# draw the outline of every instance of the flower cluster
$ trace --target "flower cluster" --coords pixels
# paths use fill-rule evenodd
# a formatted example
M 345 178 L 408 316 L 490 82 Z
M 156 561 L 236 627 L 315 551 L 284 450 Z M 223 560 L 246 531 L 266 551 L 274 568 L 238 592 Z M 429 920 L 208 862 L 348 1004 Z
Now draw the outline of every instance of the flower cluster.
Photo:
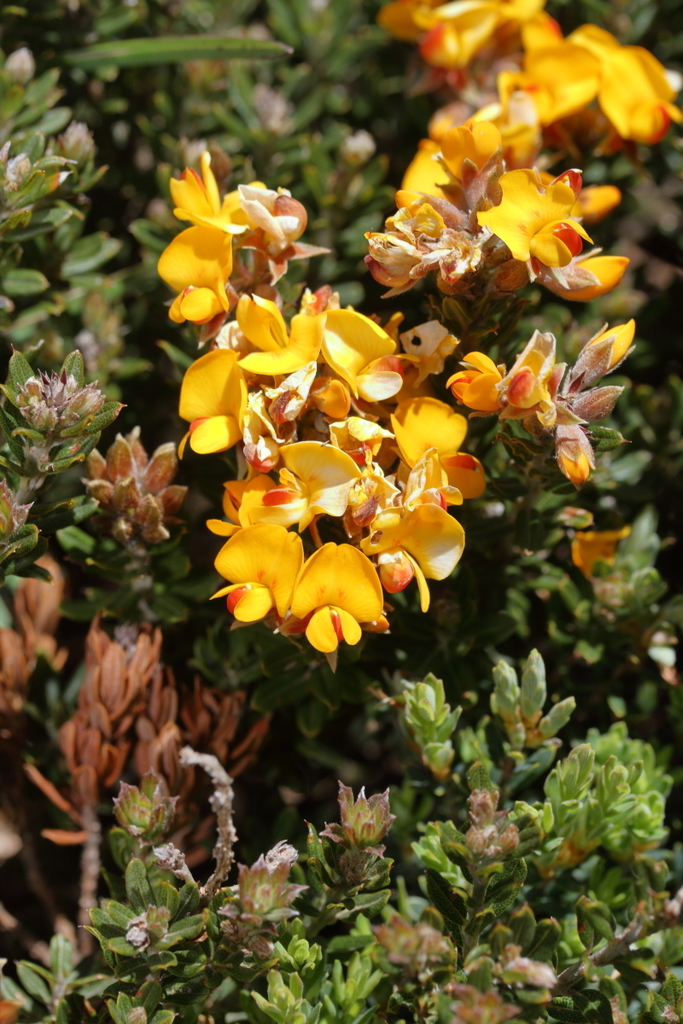
M 220 201 L 207 157 L 203 159 L 203 182 L 190 172 L 172 186 L 179 216 L 194 218 L 197 226 L 181 233 L 160 258 L 160 273 L 180 290 L 169 315 L 212 324 L 213 347 L 188 368 L 180 394 L 180 415 L 190 426 L 182 445 L 202 455 L 236 447 L 240 479 L 225 483 L 224 520 L 209 520 L 209 529 L 228 539 L 215 564 L 229 584 L 214 596 L 226 596 L 228 609 L 240 623 L 263 621 L 289 636 L 304 633 L 317 650 L 332 655 L 341 640 L 356 645 L 364 630 L 386 631 L 383 590 L 395 594 L 416 579 L 423 611 L 430 605 L 427 579 L 443 579 L 451 573 L 463 551 L 465 533 L 447 509 L 482 493 L 486 482 L 480 462 L 462 450 L 467 420 L 425 390 L 425 378 L 440 371 L 458 341 L 435 319 L 398 335 L 400 317 L 383 325 L 351 308 L 343 309 L 330 287 L 304 293 L 298 310 L 287 324 L 275 286 L 283 261 L 299 253 L 292 240 L 305 226 L 305 214 L 294 217 L 295 199 L 246 185 Z M 252 252 L 248 283 L 246 265 L 231 277 L 233 244 Z M 167 271 L 171 265 L 179 269 L 172 281 Z
M 629 262 L 625 257 L 599 255 L 600 250 L 583 251 L 584 241 L 592 241 L 582 222 L 594 222 L 607 214 L 621 196 L 613 186 L 583 188 L 582 174 L 574 168 L 554 176 L 510 159 L 503 132 L 491 121 L 470 119 L 463 125 L 450 128 L 435 145 L 427 140 L 406 173 L 402 188 L 396 193 L 397 213 L 387 220 L 385 232 L 368 232 L 369 252 L 365 262 L 377 282 L 390 287 L 387 297 L 405 292 L 433 270 L 440 292 L 473 300 L 488 295 L 491 299 L 520 290 L 531 281 L 537 281 L 555 293 L 575 301 L 589 301 L 618 285 Z
M 446 83 L 459 94 L 467 82 L 470 99 L 478 84 L 483 98 L 490 92 L 497 93 L 497 100 L 472 111 L 477 118 L 493 119 L 502 131 L 507 159 L 517 166 L 531 166 L 544 145 L 556 151 L 576 151 L 599 143 L 605 152 L 634 143 L 654 144 L 662 139 L 672 122 L 681 122 L 683 115 L 673 101 L 680 83 L 645 48 L 620 44 L 612 34 L 590 23 L 580 26 L 565 39 L 557 22 L 543 11 L 543 0 L 479 0 L 442 4 L 428 0 L 392 0 L 381 9 L 378 21 L 397 38 L 418 42 L 422 59 L 442 74 L 436 74 L 435 83 Z M 448 106 L 434 121 L 435 134 L 449 120 Z M 493 76 L 495 66 L 505 68 Z
M 556 342 L 553 335 L 536 331 L 509 371 L 503 365 L 497 366 L 484 352 L 472 352 L 463 359 L 466 368 L 449 378 L 448 385 L 457 400 L 480 414 L 497 413 L 500 420 L 519 420 L 531 434 L 553 437 L 558 466 L 567 478 L 578 487 L 585 482 L 595 465 L 593 449 L 588 438 L 587 424 L 609 416 L 623 388 L 614 386 L 591 388 L 593 383 L 620 364 L 630 351 L 636 323 L 632 320 L 614 329 L 605 328 L 585 345 L 572 369 L 556 361 Z

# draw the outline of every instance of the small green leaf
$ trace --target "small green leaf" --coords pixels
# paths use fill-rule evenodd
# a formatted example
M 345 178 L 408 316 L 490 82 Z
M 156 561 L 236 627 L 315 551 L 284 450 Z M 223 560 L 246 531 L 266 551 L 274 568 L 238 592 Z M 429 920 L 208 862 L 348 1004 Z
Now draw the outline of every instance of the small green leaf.
M 99 43 L 87 48 L 64 53 L 61 58 L 65 63 L 88 70 L 109 66 L 121 67 L 144 66 L 167 63 L 182 63 L 199 59 L 210 60 L 233 59 L 273 59 L 292 53 L 291 48 L 279 42 L 224 36 L 168 36 L 153 38 L 141 38 Z
M 147 876 L 147 871 L 143 861 L 134 857 L 127 866 L 125 874 L 126 893 L 133 909 L 138 914 L 147 911 L 149 906 L 156 906 L 155 897 Z
M 50 281 L 38 270 L 18 268 L 8 272 L 0 283 L 0 287 L 5 294 L 14 297 L 30 296 L 42 293 L 49 287 Z

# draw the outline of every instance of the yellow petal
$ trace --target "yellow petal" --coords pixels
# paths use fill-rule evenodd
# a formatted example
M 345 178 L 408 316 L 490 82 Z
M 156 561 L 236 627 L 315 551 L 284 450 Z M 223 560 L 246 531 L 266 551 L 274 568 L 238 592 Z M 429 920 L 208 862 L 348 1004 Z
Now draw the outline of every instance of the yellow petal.
M 237 420 L 241 420 L 246 402 L 246 386 L 242 373 L 237 364 L 237 356 L 235 352 L 225 349 L 217 349 L 201 357 L 192 364 L 185 374 L 181 388 L 179 412 L 180 417 L 191 422 L 199 418 L 220 415 L 230 415 Z
M 277 376 L 292 373 L 317 360 L 322 344 L 325 316 L 311 316 L 304 314 L 297 314 L 292 318 L 290 339 L 284 348 L 261 353 L 250 354 L 240 360 L 240 365 L 252 373 Z
M 170 317 L 178 323 L 177 314 L 183 319 L 198 324 L 206 323 L 224 309 L 219 297 L 213 290 L 203 287 L 199 288 L 189 287 L 182 292 L 174 302 L 171 308 L 176 315 Z
M 231 237 L 218 229 L 205 227 L 192 227 L 180 233 L 163 252 L 158 263 L 158 272 L 162 279 L 178 293 L 188 287 L 206 287 L 216 292 L 226 311 L 230 308 L 225 291 L 225 283 L 232 270 L 232 242 Z
M 361 548 L 367 555 L 374 555 L 389 551 L 402 549 L 413 557 L 428 579 L 443 579 L 450 575 L 463 554 L 465 538 L 463 530 L 459 523 L 439 506 L 432 504 L 422 504 L 402 518 L 392 514 L 379 516 L 373 525 L 375 531 L 361 543 Z
M 190 446 L 192 450 L 200 454 L 204 454 L 223 451 L 231 447 L 241 439 L 241 432 L 236 419 L 232 416 L 219 415 L 210 417 L 199 422 L 190 434 Z
M 423 139 L 419 144 L 418 151 L 406 170 L 401 185 L 401 189 L 447 199 L 447 195 L 439 186 L 447 183 L 447 175 L 438 161 L 432 158 L 439 152 L 439 144 L 429 139 Z
M 485 489 L 486 485 L 485 473 L 481 461 L 470 455 L 465 453 L 459 453 L 442 459 L 442 464 L 447 474 L 449 484 L 459 489 L 464 499 L 469 499 L 479 497 Z
M 361 374 L 356 378 L 358 396 L 368 402 L 380 402 L 397 395 L 403 385 L 403 376 L 399 373 L 386 370 L 380 370 L 372 372 Z
M 278 351 L 287 345 L 288 338 L 286 325 L 281 313 L 274 302 L 255 296 L 243 295 L 239 300 L 236 311 L 237 320 L 240 330 L 250 342 L 262 351 L 267 352 Z
M 408 466 L 412 467 L 425 453 L 429 448 L 436 448 L 441 455 L 456 452 L 460 447 L 467 433 L 467 420 L 443 402 L 429 397 L 422 397 L 400 403 L 391 417 L 392 428 L 399 446 L 401 456 Z
M 479 224 L 487 227 L 506 243 L 515 259 L 526 261 L 530 258 L 530 241 L 546 225 L 569 218 L 575 202 L 574 191 L 562 182 L 543 188 L 535 170 L 521 169 L 504 173 L 499 180 L 503 195 L 501 203 L 492 209 L 477 214 Z
M 421 610 L 423 613 L 428 611 L 430 604 L 431 595 L 429 589 L 425 576 L 416 560 L 406 552 L 406 556 L 412 564 L 414 570 L 416 583 L 417 583 Z
M 237 525 L 229 523 L 223 520 L 215 519 L 206 520 L 206 525 L 209 530 L 216 535 L 220 536 L 229 537 L 233 536 L 241 527 Z
M 348 612 L 359 622 L 370 622 L 380 617 L 383 605 L 382 588 L 375 568 L 363 553 L 351 545 L 328 543 L 313 554 L 304 565 L 295 586 L 292 602 L 292 614 L 302 619 L 314 610 L 330 604 Z
M 233 536 L 221 550 L 216 558 L 215 567 L 221 575 L 237 584 L 245 583 L 258 584 L 268 588 L 279 613 L 283 617 L 287 609 L 295 582 L 303 563 L 303 549 L 300 537 L 277 525 L 265 524 L 246 527 Z
M 247 622 L 256 622 L 265 617 L 272 610 L 274 603 L 273 596 L 269 588 L 260 586 L 251 586 L 244 594 L 235 606 L 232 613 L 238 621 Z
M 304 483 L 309 495 L 309 516 L 301 520 L 301 530 L 305 527 L 316 512 L 339 516 L 346 510 L 350 486 L 361 474 L 360 468 L 347 453 L 330 445 L 325 445 L 319 442 L 309 441 L 286 446 L 281 450 L 284 465 Z
M 327 313 L 322 348 L 324 359 L 333 370 L 348 383 L 357 397 L 356 377 L 369 363 L 386 355 L 394 354 L 396 344 L 378 324 L 359 313 L 352 310 L 332 310 Z

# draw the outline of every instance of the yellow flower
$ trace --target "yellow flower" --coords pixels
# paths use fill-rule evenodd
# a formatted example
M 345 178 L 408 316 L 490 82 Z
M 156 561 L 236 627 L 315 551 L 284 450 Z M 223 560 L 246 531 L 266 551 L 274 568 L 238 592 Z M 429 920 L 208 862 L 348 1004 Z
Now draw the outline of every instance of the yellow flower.
M 232 584 L 214 593 L 213 598 L 228 596 L 227 608 L 240 622 L 254 622 L 264 618 L 273 608 L 282 619 L 289 606 L 295 582 L 303 563 L 303 546 L 299 536 L 278 525 L 256 525 L 245 527 L 229 540 L 220 551 L 215 561 L 215 569 Z
M 361 624 L 375 622 L 382 616 L 383 600 L 381 587 L 375 568 L 363 553 L 351 545 L 328 543 L 314 553 L 304 565 L 296 582 L 291 604 L 292 615 L 300 620 L 308 620 L 305 629 L 308 640 L 319 652 L 328 653 L 335 651 L 342 640 L 352 645 L 358 644 L 362 634 Z
M 465 498 L 479 497 L 486 485 L 483 468 L 479 460 L 458 450 L 467 435 L 467 420 L 443 402 L 427 396 L 400 402 L 391 418 L 392 427 L 398 444 L 401 457 L 409 468 L 413 468 L 430 449 L 435 449 L 447 474 L 449 484 L 458 489 Z
M 532 50 L 525 55 L 523 71 L 502 71 L 498 77 L 498 90 L 503 108 L 508 107 L 516 93 L 524 93 L 532 100 L 538 116 L 538 123 L 547 126 L 560 119 L 585 109 L 597 95 L 600 81 L 600 67 L 598 61 L 587 51 L 566 41 L 559 41 L 553 48 Z
M 439 143 L 430 139 L 420 140 L 417 153 L 407 168 L 401 183 L 401 191 L 411 191 L 417 193 L 422 193 L 441 198 L 448 199 L 448 194 L 439 186 L 448 184 L 446 174 L 439 161 L 435 158 L 441 149 Z
M 358 465 L 365 466 L 367 462 L 377 455 L 385 439 L 393 439 L 394 435 L 389 431 L 381 427 L 378 423 L 355 416 L 349 416 L 345 420 L 329 423 L 330 439 L 333 445 L 349 454 Z
M 232 236 L 217 228 L 196 226 L 182 231 L 163 252 L 158 263 L 158 273 L 169 286 L 179 293 L 169 309 L 169 316 L 175 322 L 180 323 L 189 320 L 195 323 L 206 323 L 219 313 L 227 313 L 230 307 L 226 291 L 226 285 L 232 271 Z
M 221 200 L 215 177 L 211 169 L 211 156 L 206 150 L 200 156 L 201 177 L 191 167 L 182 172 L 180 179 L 171 179 L 169 183 L 172 197 L 176 205 L 173 213 L 179 220 L 188 221 L 196 225 L 217 228 L 225 232 L 236 234 L 244 232 L 248 227 L 248 221 L 241 208 L 237 191 L 228 194 Z M 265 187 L 260 183 L 254 182 L 251 187 Z
M 415 20 L 415 13 L 421 8 L 439 5 L 440 0 L 391 0 L 380 9 L 376 21 L 396 38 L 409 42 L 416 42 L 422 30 Z
M 504 197 L 498 206 L 477 215 L 479 223 L 490 230 L 505 242 L 515 259 L 526 262 L 533 257 L 546 266 L 564 267 L 582 250 L 582 238 L 591 240 L 582 226 L 570 216 L 576 200 L 575 193 L 569 185 L 559 182 L 544 187 L 536 170 L 520 169 L 503 174 L 499 182 Z
M 665 69 L 648 50 L 635 46 L 621 46 L 611 34 L 593 25 L 583 25 L 569 36 L 568 40 L 592 54 L 600 63 L 601 77 L 598 99 L 601 109 L 621 138 L 651 144 L 660 141 L 666 133 L 672 121 L 681 122 L 683 115 L 673 101 L 676 93 L 667 80 Z
M 224 491 L 222 505 L 226 520 L 213 519 L 207 520 L 206 524 L 209 530 L 216 535 L 230 537 L 241 529 L 250 525 L 249 513 L 253 506 L 262 504 L 262 495 L 277 486 L 269 476 L 262 474 L 258 474 L 249 480 L 237 481 L 229 481 L 224 484 Z
M 543 277 L 543 284 L 551 291 L 570 300 L 588 302 L 608 292 L 619 284 L 630 261 L 627 257 L 613 256 L 589 256 L 582 260 L 575 260 L 564 270 L 565 286 L 550 274 Z
M 403 508 L 409 510 L 424 504 L 435 504 L 445 509 L 448 505 L 462 504 L 463 496 L 459 489 L 450 484 L 444 463 L 442 462 L 436 449 L 429 449 L 411 469 L 406 482 L 403 498 Z
M 392 338 L 375 322 L 353 310 L 331 310 L 325 314 L 326 318 L 322 350 L 325 361 L 349 386 L 353 395 L 370 402 L 382 401 L 398 393 L 403 383 L 400 358 L 394 356 L 396 345 Z
M 579 193 L 571 215 L 576 218 L 581 218 L 584 223 L 597 223 L 605 217 L 621 203 L 622 193 L 616 186 L 608 185 L 594 185 L 583 188 Z
M 521 23 L 535 15 L 543 6 L 544 0 L 453 0 L 431 10 L 425 5 L 417 8 L 412 19 L 427 31 L 420 44 L 420 52 L 428 63 L 444 68 L 459 68 L 468 65 L 472 58 L 488 41 L 498 27 L 506 22 Z
M 242 295 L 237 306 L 237 321 L 242 332 L 249 342 L 262 351 L 250 354 L 240 359 L 240 366 L 251 373 L 276 376 L 293 373 L 318 359 L 326 316 L 312 316 L 305 314 L 297 314 L 292 318 L 289 336 L 283 316 L 274 302 L 257 296 Z
M 558 465 L 562 473 L 578 488 L 587 480 L 590 475 L 591 470 L 595 468 L 595 461 L 593 451 L 585 433 L 580 425 L 559 425 L 555 432 L 555 446 Z
M 480 171 L 501 146 L 501 135 L 499 129 L 490 122 L 482 120 L 469 120 L 464 125 L 452 128 L 446 132 L 441 141 L 441 147 L 445 164 L 456 179 L 461 180 L 463 173 L 463 165 L 467 161 Z
M 549 383 L 555 367 L 555 338 L 551 333 L 543 334 L 536 331 L 516 360 L 508 374 L 497 384 L 502 408 L 499 414 L 501 419 L 523 419 L 533 411 L 544 426 L 551 427 L 555 424 L 556 411 L 549 388 Z
M 631 526 L 625 526 L 619 530 L 576 532 L 571 545 L 571 556 L 573 564 L 588 578 L 592 576 L 595 563 L 599 561 L 614 565 L 616 554 L 616 550 L 619 542 L 629 536 L 631 532 Z
M 360 469 L 349 455 L 333 446 L 314 441 L 305 441 L 286 446 L 280 450 L 285 468 L 280 471 L 280 485 L 266 492 L 262 498 L 262 504 L 251 508 L 249 513 L 251 522 L 274 523 L 288 527 L 298 522 L 301 533 L 318 514 L 342 516 L 347 508 L 349 492 L 352 484 L 360 475 Z
M 460 524 L 437 504 L 426 503 L 418 506 L 403 516 L 400 511 L 388 510 L 382 513 L 373 521 L 371 535 L 360 543 L 366 555 L 378 557 L 380 577 L 389 592 L 396 592 L 405 588 L 413 577 L 417 579 L 422 611 L 429 608 L 430 595 L 426 579 L 445 579 L 453 571 L 464 550 L 464 532 Z M 408 564 L 412 569 L 412 576 L 405 570 Z
M 505 366 L 497 367 L 488 356 L 480 352 L 472 352 L 467 355 L 463 361 L 468 368 L 451 376 L 446 383 L 457 400 L 472 409 L 484 412 L 497 412 L 500 406 L 500 394 L 498 387 L 505 371 Z
M 179 416 L 190 423 L 190 428 L 179 449 L 181 457 L 188 439 L 193 450 L 201 454 L 226 450 L 242 437 L 242 424 L 247 402 L 247 390 L 243 375 L 237 363 L 237 355 L 231 350 L 217 349 L 199 358 L 187 369 L 181 388 Z

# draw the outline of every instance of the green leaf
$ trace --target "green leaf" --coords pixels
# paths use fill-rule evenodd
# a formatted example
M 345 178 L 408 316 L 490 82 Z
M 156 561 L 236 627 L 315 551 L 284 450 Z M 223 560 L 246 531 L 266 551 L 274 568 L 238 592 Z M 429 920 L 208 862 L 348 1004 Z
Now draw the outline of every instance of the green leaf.
M 66 355 L 60 371 L 74 377 L 79 387 L 84 387 L 86 382 L 85 379 L 85 370 L 83 357 L 80 351 L 76 350 Z
M 8 272 L 2 279 L 0 286 L 5 294 L 15 297 L 31 296 L 42 293 L 49 287 L 50 281 L 38 270 L 18 268 Z
M 180 63 L 200 59 L 210 60 L 231 59 L 276 59 L 292 52 L 291 48 L 279 42 L 221 36 L 168 36 L 153 38 L 139 38 L 100 43 L 84 49 L 66 52 L 61 56 L 64 63 L 88 70 L 109 66 L 123 67 L 144 66 L 167 63 Z
M 126 892 L 132 907 L 138 914 L 147 911 L 149 906 L 156 906 L 155 897 L 147 876 L 147 871 L 143 861 L 137 858 L 133 858 L 126 868 L 125 877 Z
M 99 267 L 118 253 L 123 243 L 119 240 L 110 237 L 104 232 L 98 232 L 79 240 L 63 261 L 61 270 L 62 276 L 69 278 L 87 273 Z
M 492 785 L 488 770 L 483 763 L 477 761 L 472 765 L 467 774 L 467 783 L 471 791 L 480 790 L 494 790 Z
M 30 378 L 34 376 L 34 371 L 23 355 L 18 351 L 14 351 L 9 361 L 8 371 L 9 381 L 15 389 L 21 388 Z
M 17 974 L 21 983 L 28 993 L 35 998 L 46 1005 L 49 1005 L 51 998 L 51 993 L 49 988 L 45 981 L 36 971 L 36 966 L 28 961 L 22 961 L 16 965 Z
M 463 898 L 448 882 L 440 873 L 433 869 L 426 868 L 426 877 L 427 895 L 431 902 L 441 914 L 449 930 L 456 940 L 460 938 L 462 926 L 466 923 L 468 915 L 466 902 Z
M 64 978 L 70 974 L 73 968 L 73 947 L 67 938 L 62 935 L 58 934 L 53 936 L 50 942 L 50 966 L 52 973 L 56 976 Z

